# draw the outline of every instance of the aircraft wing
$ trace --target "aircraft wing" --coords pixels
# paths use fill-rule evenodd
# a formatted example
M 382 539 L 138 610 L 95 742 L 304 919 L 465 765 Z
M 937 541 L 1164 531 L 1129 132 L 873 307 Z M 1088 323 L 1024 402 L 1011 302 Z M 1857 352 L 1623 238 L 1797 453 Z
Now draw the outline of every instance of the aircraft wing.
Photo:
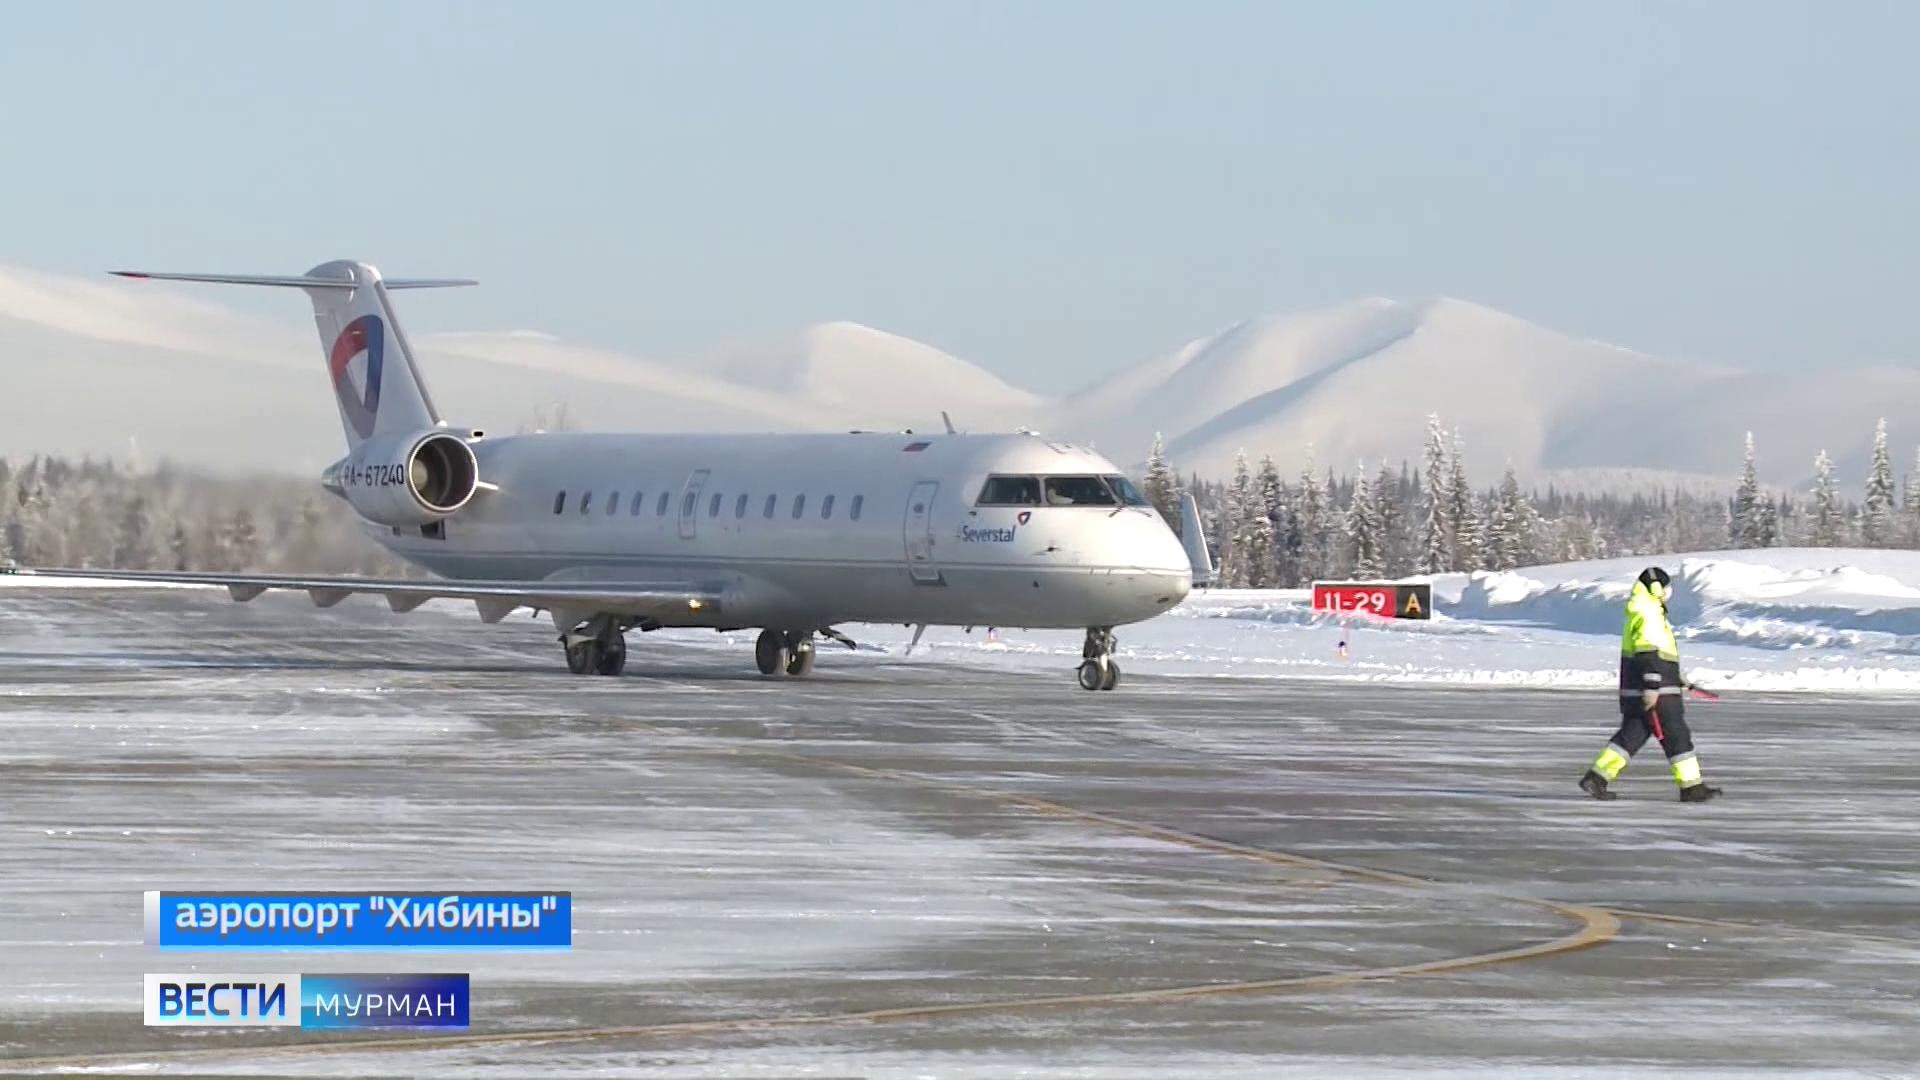
M 250 601 L 269 589 L 306 591 L 318 607 L 330 607 L 353 594 L 381 594 L 395 612 L 408 612 L 433 598 L 472 600 L 484 622 L 497 622 L 521 606 L 547 611 L 558 607 L 670 620 L 717 611 L 721 598 L 717 591 L 688 582 L 588 581 L 508 581 L 300 576 L 80 569 L 13 568 L 0 571 L 16 576 L 225 586 L 235 601 Z

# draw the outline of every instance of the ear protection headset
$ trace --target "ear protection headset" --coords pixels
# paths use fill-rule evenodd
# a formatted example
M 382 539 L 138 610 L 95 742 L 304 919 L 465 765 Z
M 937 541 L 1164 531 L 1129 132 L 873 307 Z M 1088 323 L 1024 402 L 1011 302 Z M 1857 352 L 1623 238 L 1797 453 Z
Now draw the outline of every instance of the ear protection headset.
M 1647 568 L 1640 573 L 1638 580 L 1645 585 L 1654 597 L 1664 602 L 1671 594 L 1671 586 L 1669 574 L 1662 567 L 1655 566 Z

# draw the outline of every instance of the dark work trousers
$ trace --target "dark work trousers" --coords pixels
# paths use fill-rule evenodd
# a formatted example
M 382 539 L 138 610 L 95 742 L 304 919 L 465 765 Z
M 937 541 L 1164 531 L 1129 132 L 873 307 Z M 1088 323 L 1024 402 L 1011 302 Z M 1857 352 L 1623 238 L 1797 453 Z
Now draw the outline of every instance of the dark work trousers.
M 1691 735 L 1684 717 L 1685 703 L 1682 695 L 1667 693 L 1660 696 L 1656 712 L 1660 727 L 1659 741 L 1668 760 L 1674 760 L 1694 750 Z M 1610 741 L 1630 757 L 1638 753 L 1650 737 L 1656 734 L 1638 695 L 1631 697 L 1621 696 L 1622 723 Z

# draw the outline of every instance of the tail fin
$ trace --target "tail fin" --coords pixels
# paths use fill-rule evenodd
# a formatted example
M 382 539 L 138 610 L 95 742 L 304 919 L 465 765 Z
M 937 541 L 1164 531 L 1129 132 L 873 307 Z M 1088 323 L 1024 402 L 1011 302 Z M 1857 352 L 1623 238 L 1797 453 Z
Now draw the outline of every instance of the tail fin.
M 1194 496 L 1190 492 L 1182 495 L 1181 512 L 1181 537 L 1183 545 L 1189 558 L 1193 585 L 1204 589 L 1213 583 L 1214 569 Z
M 375 267 L 359 261 L 337 260 L 318 265 L 301 276 L 159 273 L 114 271 L 116 275 L 133 278 L 305 288 L 311 301 L 350 450 L 376 435 L 421 431 L 443 424 L 385 293 L 392 289 L 447 287 L 478 284 L 466 279 L 383 279 Z M 388 363 L 388 348 L 396 352 L 397 363 Z

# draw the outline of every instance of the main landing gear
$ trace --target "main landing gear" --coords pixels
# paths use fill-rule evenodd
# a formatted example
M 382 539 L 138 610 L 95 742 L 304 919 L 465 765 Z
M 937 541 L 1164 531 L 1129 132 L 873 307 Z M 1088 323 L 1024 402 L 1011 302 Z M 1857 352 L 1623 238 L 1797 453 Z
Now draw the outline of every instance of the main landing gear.
M 1117 684 L 1121 674 L 1119 666 L 1111 657 L 1117 643 L 1110 627 L 1091 627 L 1087 629 L 1083 652 L 1083 661 L 1077 672 L 1079 685 L 1086 690 L 1113 690 Z
M 805 676 L 812 671 L 816 655 L 812 632 L 801 632 L 764 629 L 758 637 L 755 649 L 757 667 L 761 674 L 772 676 L 780 675 Z
M 623 670 L 626 657 L 625 627 L 610 616 L 599 616 L 585 624 L 576 631 L 561 636 L 569 670 L 575 674 L 592 674 L 604 676 L 618 676 Z
M 571 631 L 560 635 L 569 671 L 575 674 L 618 676 L 623 671 L 627 653 L 625 632 L 641 621 L 609 615 L 599 615 L 581 624 Z M 841 643 L 850 650 L 859 647 L 852 639 L 831 626 L 803 631 L 763 629 L 756 643 L 756 663 L 762 675 L 799 677 L 811 674 L 816 658 L 815 634 Z

